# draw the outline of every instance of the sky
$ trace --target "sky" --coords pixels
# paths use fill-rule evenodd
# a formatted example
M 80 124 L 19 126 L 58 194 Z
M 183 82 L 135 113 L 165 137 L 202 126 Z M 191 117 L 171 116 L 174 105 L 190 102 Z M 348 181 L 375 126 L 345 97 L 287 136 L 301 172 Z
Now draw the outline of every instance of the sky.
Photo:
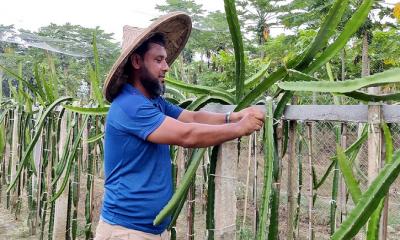
M 138 27 L 147 27 L 151 22 L 152 19 L 162 14 L 155 9 L 156 4 L 162 5 L 165 4 L 165 0 L 116 0 L 112 1 L 98 0 L 38 0 L 3 0 L 1 4 L 0 24 L 7 25 L 13 24 L 17 29 L 20 28 L 36 31 L 41 27 L 53 23 L 61 25 L 67 22 L 93 28 L 97 26 L 109 33 L 114 33 L 115 40 L 122 41 L 122 29 L 124 25 L 130 25 Z M 198 4 L 202 4 L 204 9 L 208 11 L 223 10 L 223 0 L 195 0 Z
M 130 25 L 138 27 L 144 27 L 148 26 L 153 18 L 162 14 L 155 9 L 156 4 L 165 4 L 165 0 L 116 0 L 112 1 L 98 0 L 34 0 L 3 0 L 1 4 L 0 24 L 7 25 L 14 24 L 16 28 L 28 29 L 32 31 L 37 31 L 39 27 L 45 26 L 51 23 L 62 25 L 68 22 L 86 27 L 93 28 L 97 26 L 109 33 L 114 33 L 114 40 L 122 42 L 122 29 L 124 25 Z M 223 10 L 223 0 L 195 0 L 198 4 L 202 4 L 204 9 L 208 11 Z M 400 2 L 400 0 L 387 0 L 384 2 L 393 3 Z M 271 29 L 271 35 L 277 35 L 273 31 L 283 31 L 282 29 L 278 30 Z

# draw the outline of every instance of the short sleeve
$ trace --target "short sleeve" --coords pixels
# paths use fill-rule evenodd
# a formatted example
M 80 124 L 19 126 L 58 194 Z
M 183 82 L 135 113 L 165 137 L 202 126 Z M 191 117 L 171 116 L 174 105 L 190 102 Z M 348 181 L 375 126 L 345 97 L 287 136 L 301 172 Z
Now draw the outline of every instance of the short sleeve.
M 162 97 L 162 101 L 164 105 L 165 113 L 168 116 L 175 119 L 178 119 L 179 116 L 183 110 L 182 108 L 173 104 L 172 104 L 163 98 Z
M 114 119 L 114 123 L 116 123 L 120 129 L 131 134 L 133 134 L 144 140 L 161 125 L 164 120 L 166 116 L 157 108 L 150 104 L 140 104 L 140 105 L 130 109 L 128 112 L 121 109 L 121 115 L 116 119 Z

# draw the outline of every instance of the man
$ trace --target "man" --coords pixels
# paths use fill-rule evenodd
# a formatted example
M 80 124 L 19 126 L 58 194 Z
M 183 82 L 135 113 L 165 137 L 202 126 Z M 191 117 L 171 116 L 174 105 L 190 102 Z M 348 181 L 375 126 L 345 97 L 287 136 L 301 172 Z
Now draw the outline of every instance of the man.
M 153 220 L 170 199 L 173 193 L 171 170 L 171 161 L 169 153 L 169 145 L 177 145 L 185 147 L 206 147 L 220 144 L 244 135 L 248 135 L 262 127 L 264 119 L 264 114 L 255 108 L 248 108 L 236 113 L 219 114 L 202 111 L 196 112 L 184 110 L 177 106 L 171 104 L 161 97 L 165 90 L 164 79 L 170 65 L 180 52 L 187 41 L 191 30 L 191 20 L 185 13 L 172 13 L 158 19 L 148 28 L 143 30 L 125 26 L 124 34 L 123 52 L 113 67 L 105 83 L 104 90 L 105 97 L 111 104 L 106 123 L 105 134 L 105 190 L 100 222 L 96 231 L 96 239 L 133 239 L 137 240 L 152 239 L 167 239 L 166 228 L 170 222 L 170 218 L 165 219 L 159 226 L 153 226 Z

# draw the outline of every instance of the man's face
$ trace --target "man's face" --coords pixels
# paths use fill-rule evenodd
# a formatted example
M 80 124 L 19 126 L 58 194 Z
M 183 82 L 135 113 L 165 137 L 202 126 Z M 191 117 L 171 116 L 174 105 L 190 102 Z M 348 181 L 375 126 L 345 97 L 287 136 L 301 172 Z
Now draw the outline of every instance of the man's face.
M 167 54 L 165 48 L 158 44 L 150 43 L 149 50 L 145 54 L 143 58 L 143 65 L 141 69 L 140 77 L 140 81 L 149 94 L 153 97 L 156 97 L 164 94 L 165 90 L 165 74 L 170 69 L 166 61 Z

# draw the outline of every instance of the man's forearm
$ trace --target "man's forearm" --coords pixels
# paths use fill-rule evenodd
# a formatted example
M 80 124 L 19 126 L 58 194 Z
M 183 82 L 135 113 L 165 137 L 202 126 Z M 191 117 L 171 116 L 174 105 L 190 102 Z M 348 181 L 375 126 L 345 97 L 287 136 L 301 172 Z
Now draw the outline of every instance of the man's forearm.
M 193 123 L 189 123 L 190 127 L 190 131 L 188 135 L 186 147 L 205 147 L 217 145 L 227 141 L 232 140 L 239 137 L 243 135 L 243 133 L 240 128 L 240 127 L 237 123 L 233 123 L 221 125 L 213 125 Z
M 214 125 L 225 124 L 226 118 L 226 113 L 216 113 L 204 111 L 196 111 L 194 117 L 194 122 L 199 123 Z M 234 112 L 233 111 L 230 115 L 230 122 L 232 122 L 233 123 L 238 121 L 239 119 L 238 113 Z

